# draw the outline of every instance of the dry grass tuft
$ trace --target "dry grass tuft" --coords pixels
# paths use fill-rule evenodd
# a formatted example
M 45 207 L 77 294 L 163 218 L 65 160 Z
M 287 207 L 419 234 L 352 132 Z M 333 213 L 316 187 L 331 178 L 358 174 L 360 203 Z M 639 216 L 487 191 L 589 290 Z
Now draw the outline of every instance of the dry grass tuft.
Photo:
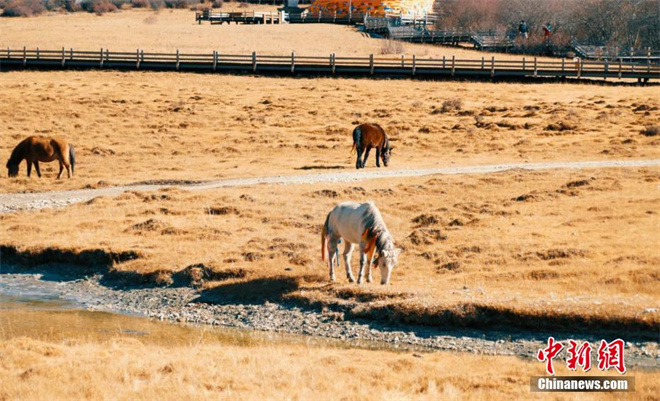
M 406 52 L 404 44 L 401 41 L 388 39 L 387 40 L 381 40 L 380 54 L 384 55 L 395 54 L 402 54 Z
M 660 134 L 660 125 L 656 125 L 654 126 L 648 126 L 644 128 L 644 129 L 640 131 L 641 134 L 648 137 L 652 137 L 656 136 Z

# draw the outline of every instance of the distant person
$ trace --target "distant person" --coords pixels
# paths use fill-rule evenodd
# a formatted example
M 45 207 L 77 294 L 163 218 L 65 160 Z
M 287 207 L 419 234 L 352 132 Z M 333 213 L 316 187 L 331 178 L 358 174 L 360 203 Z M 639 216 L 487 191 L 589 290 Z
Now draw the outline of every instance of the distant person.
M 550 41 L 550 37 L 553 29 L 552 25 L 548 22 L 547 24 L 543 26 L 544 36 L 546 44 Z
M 521 35 L 524 39 L 528 39 L 528 33 L 529 29 L 528 26 L 524 20 L 522 20 L 519 25 L 519 28 L 518 28 Z
M 578 71 L 580 70 L 581 60 L 581 58 L 576 56 L 576 57 L 573 58 L 573 61 L 575 65 L 575 70 Z

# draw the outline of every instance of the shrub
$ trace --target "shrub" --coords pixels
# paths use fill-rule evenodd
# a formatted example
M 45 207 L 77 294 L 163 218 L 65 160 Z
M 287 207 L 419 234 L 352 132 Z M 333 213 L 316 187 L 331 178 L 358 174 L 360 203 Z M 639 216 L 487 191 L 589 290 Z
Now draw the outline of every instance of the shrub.
M 108 0 L 88 0 L 80 3 L 82 9 L 88 12 L 92 12 L 98 15 L 101 15 L 106 12 L 117 11 L 117 6 Z
M 402 42 L 389 39 L 382 41 L 381 46 L 380 53 L 384 55 L 389 54 L 400 54 L 404 53 L 405 49 Z
M 640 131 L 642 135 L 651 137 L 652 136 L 657 136 L 660 132 L 660 125 L 656 125 L 654 126 L 650 126 L 644 127 L 646 128 Z
M 151 7 L 151 2 L 148 0 L 131 0 L 131 5 L 135 8 L 147 8 Z
M 157 11 L 165 7 L 165 4 L 163 0 L 149 0 L 150 6 L 153 10 Z
M 189 8 L 194 4 L 198 3 L 199 1 L 200 0 L 194 1 L 196 0 L 164 0 L 165 6 L 168 8 L 176 8 L 178 9 Z
M 45 11 L 45 7 L 43 1 L 39 0 L 10 0 L 6 5 L 3 11 L 2 16 L 11 17 L 27 17 L 40 14 Z
M 444 101 L 441 108 L 441 112 L 445 113 L 449 111 L 458 110 L 462 109 L 462 100 L 458 98 L 453 98 Z

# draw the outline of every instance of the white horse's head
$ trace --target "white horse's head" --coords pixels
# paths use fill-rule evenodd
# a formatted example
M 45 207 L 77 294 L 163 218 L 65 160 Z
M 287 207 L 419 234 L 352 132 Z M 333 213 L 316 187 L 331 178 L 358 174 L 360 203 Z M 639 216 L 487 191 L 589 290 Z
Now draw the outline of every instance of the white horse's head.
M 381 276 L 381 284 L 385 285 L 389 283 L 392 271 L 398 262 L 397 258 L 401 251 L 401 249 L 395 248 L 393 242 L 390 238 L 386 245 L 379 251 L 378 258 L 378 265 L 380 270 Z

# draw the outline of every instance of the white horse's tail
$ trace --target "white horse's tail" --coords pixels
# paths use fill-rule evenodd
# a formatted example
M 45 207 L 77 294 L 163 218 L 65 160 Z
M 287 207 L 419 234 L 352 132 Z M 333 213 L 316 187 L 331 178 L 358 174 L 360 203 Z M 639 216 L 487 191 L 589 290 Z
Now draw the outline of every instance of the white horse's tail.
M 329 218 L 330 214 L 328 214 L 328 215 L 322 229 L 321 242 L 321 248 L 322 260 L 325 261 L 326 259 L 326 255 L 329 259 L 330 263 L 332 262 L 330 255 L 328 255 L 329 250 L 328 247 L 328 230 Z

